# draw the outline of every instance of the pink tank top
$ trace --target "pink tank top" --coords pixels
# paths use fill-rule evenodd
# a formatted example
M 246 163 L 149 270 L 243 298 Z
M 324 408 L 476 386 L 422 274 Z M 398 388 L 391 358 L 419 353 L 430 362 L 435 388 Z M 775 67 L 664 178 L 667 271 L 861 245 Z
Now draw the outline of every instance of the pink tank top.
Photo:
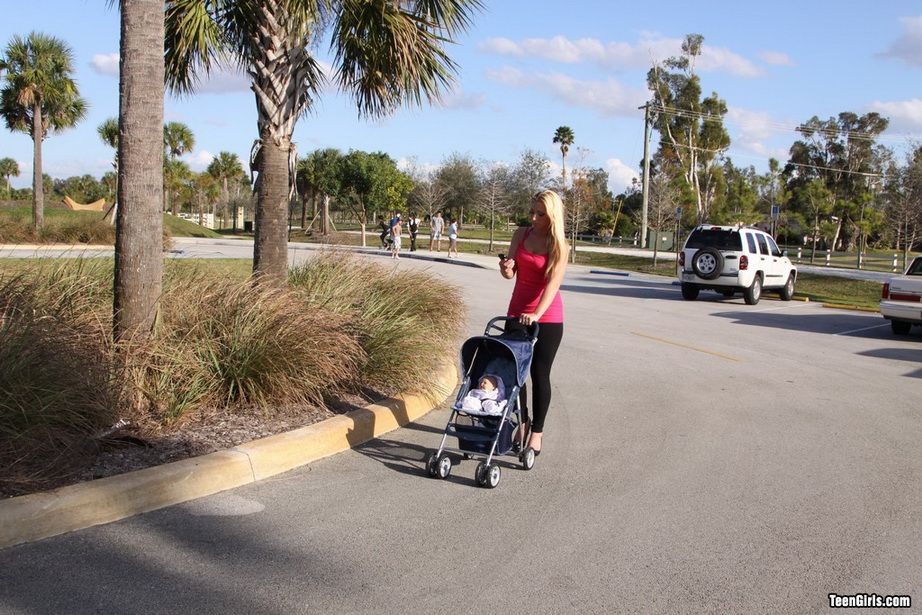
M 547 280 L 545 273 L 548 258 L 546 254 L 535 254 L 524 248 L 524 236 L 513 257 L 517 268 L 515 285 L 506 315 L 512 317 L 534 312 L 543 295 Z M 559 290 L 551 304 L 538 322 L 543 323 L 563 323 L 563 306 Z M 525 235 L 526 238 L 531 231 L 530 228 Z

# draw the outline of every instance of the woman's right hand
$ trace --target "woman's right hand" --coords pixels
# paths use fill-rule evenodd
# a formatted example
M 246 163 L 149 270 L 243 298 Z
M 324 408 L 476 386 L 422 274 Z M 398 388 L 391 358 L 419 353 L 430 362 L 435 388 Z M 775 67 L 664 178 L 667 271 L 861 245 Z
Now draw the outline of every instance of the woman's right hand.
M 511 258 L 505 258 L 500 261 L 500 268 L 501 274 L 505 279 L 510 279 L 514 276 L 515 270 L 515 260 Z

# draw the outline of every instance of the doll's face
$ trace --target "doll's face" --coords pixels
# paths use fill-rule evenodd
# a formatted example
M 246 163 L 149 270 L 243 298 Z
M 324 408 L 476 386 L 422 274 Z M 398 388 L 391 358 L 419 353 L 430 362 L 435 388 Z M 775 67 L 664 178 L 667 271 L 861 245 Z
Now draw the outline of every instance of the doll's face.
M 496 389 L 495 383 L 491 377 L 484 376 L 480 380 L 479 384 L 479 388 L 486 391 L 492 391 Z

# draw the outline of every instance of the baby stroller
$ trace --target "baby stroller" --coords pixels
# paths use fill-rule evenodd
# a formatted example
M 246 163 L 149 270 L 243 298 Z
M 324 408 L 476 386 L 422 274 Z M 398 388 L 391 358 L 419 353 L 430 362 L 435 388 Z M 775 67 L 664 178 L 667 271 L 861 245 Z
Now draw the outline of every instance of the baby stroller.
M 518 323 L 516 318 L 496 317 L 489 321 L 483 335 L 466 340 L 461 349 L 461 361 L 464 377 L 455 401 L 438 450 L 429 454 L 426 460 L 426 471 L 429 476 L 442 479 L 447 478 L 451 472 L 452 460 L 447 453 L 460 453 L 464 459 L 482 459 L 475 470 L 475 480 L 480 487 L 494 488 L 500 483 L 501 469 L 494 460 L 498 456 L 509 455 L 516 457 L 526 471 L 533 468 L 535 461 L 535 450 L 524 446 L 526 435 L 521 428 L 517 439 L 513 436 L 518 426 L 523 424 L 522 412 L 518 402 L 520 388 L 525 385 L 529 372 L 539 327 L 537 323 L 529 327 L 507 331 L 497 323 Z M 506 399 L 492 413 L 463 409 L 462 400 L 483 375 L 496 376 L 502 380 L 500 389 L 505 389 Z M 458 448 L 449 448 L 445 444 L 449 436 L 457 438 Z

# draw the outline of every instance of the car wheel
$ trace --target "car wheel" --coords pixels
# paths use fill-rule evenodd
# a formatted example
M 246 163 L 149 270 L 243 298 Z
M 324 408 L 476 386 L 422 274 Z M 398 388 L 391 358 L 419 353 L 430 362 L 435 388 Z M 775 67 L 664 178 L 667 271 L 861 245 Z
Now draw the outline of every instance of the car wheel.
M 893 333 L 899 335 L 908 335 L 912 327 L 911 323 L 907 321 L 895 320 L 891 320 L 890 322 Z
M 685 283 L 681 283 L 681 289 L 682 295 L 684 299 L 689 301 L 694 300 L 698 297 L 699 293 L 699 289 L 696 285 Z
M 703 279 L 709 280 L 716 279 L 722 271 L 724 263 L 723 255 L 716 248 L 710 247 L 699 249 L 692 258 L 692 267 L 696 275 Z
M 794 291 L 795 283 L 794 275 L 792 272 L 789 276 L 785 284 L 781 289 L 779 294 L 782 301 L 790 301 L 794 295 Z
M 756 275 L 748 288 L 744 289 L 744 295 L 745 303 L 749 305 L 754 305 L 758 303 L 761 297 L 762 285 L 761 275 Z

